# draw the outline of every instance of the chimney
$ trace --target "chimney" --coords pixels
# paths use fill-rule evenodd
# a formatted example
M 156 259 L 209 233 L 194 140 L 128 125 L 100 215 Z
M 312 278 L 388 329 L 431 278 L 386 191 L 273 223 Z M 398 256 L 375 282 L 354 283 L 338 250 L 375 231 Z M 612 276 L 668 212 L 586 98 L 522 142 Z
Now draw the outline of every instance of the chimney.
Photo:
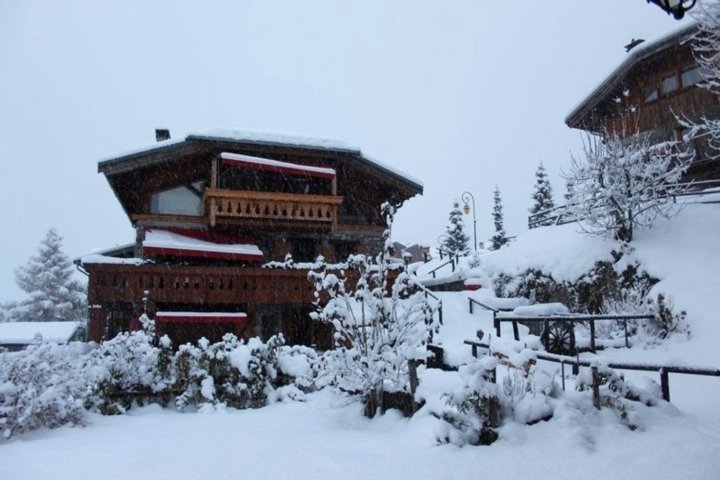
M 156 127 L 155 132 L 156 141 L 159 142 L 165 141 L 170 139 L 171 138 L 169 129 L 161 129 L 157 128 Z

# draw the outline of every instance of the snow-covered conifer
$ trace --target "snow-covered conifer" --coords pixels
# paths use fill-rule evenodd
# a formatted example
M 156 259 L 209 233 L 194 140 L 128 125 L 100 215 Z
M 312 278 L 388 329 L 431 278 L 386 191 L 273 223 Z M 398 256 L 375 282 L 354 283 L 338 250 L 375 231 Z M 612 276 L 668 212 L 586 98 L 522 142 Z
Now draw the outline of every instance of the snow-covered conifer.
M 85 319 L 87 314 L 86 296 L 85 289 L 80 283 L 72 278 L 73 270 L 71 262 L 62 250 L 62 238 L 52 227 L 39 247 L 37 255 L 31 257 L 25 265 L 18 268 L 15 272 L 17 285 L 28 294 L 28 298 L 20 302 L 9 304 L 6 314 L 8 320 L 15 321 L 27 321 L 78 320 Z
M 541 162 L 535 173 L 536 179 L 532 196 L 533 204 L 529 210 L 530 214 L 537 214 L 546 211 L 555 207 L 553 196 L 552 187 L 549 181 L 546 170 Z M 552 224 L 546 219 L 541 219 L 540 221 L 534 224 L 534 226 L 542 226 Z
M 495 230 L 495 234 L 490 238 L 491 246 L 491 250 L 496 250 L 509 242 L 504 229 L 504 218 L 501 193 L 498 187 L 496 185 L 493 195 L 493 209 L 492 214 Z
M 461 209 L 460 211 L 459 203 L 455 201 L 449 215 L 449 225 L 446 226 L 446 232 L 441 246 L 443 250 L 451 256 L 460 255 L 466 255 L 469 251 L 469 237 L 464 230 L 464 222 Z
M 584 158 L 573 158 L 570 169 L 565 175 L 568 182 L 572 182 L 573 190 L 569 208 L 587 232 L 611 236 L 626 242 L 631 241 L 636 227 L 648 228 L 657 217 L 670 217 L 679 210 L 672 196 L 682 192 L 684 187 L 678 184 L 684 171 L 689 167 L 693 156 L 682 150 L 679 142 L 665 142 L 652 145 L 645 137 L 638 135 L 625 140 L 613 135 L 608 135 L 604 143 L 592 140 L 586 145 Z

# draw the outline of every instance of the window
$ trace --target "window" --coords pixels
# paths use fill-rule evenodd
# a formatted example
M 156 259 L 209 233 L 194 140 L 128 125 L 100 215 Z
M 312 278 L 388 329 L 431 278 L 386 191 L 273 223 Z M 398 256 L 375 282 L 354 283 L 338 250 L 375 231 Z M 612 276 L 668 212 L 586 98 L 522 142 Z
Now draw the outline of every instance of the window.
M 648 103 L 658 99 L 659 98 L 659 94 L 657 85 L 653 85 L 645 90 L 645 103 Z
M 672 74 L 667 76 L 663 77 L 662 82 L 662 90 L 664 94 L 670 93 L 678 89 L 679 86 L 676 74 Z
M 151 196 L 151 213 L 156 214 L 198 216 L 202 216 L 204 212 L 202 198 L 202 191 L 204 188 L 204 182 L 196 182 L 190 185 L 178 187 L 156 193 Z
M 686 68 L 681 71 L 681 85 L 684 87 L 688 87 L 696 84 L 700 82 L 702 78 L 699 67 L 695 66 L 691 66 Z

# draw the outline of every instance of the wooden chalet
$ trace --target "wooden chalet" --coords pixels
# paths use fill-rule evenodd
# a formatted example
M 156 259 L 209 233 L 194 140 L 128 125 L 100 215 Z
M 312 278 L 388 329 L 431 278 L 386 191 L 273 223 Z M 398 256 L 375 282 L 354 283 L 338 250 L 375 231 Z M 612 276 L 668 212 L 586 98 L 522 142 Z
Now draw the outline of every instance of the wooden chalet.
M 673 140 L 682 140 L 685 130 L 677 120 L 678 116 L 697 121 L 704 117 L 711 118 L 720 118 L 720 106 L 717 96 L 698 86 L 702 81 L 701 73 L 693 55 L 692 38 L 697 32 L 697 24 L 690 24 L 654 42 L 633 41 L 626 48 L 630 49 L 627 59 L 569 114 L 565 121 L 568 126 L 603 136 L 610 134 L 624 138 L 639 134 L 646 135 L 654 142 Z M 706 139 L 700 138 L 693 141 L 696 157 L 686 175 L 686 180 L 704 180 L 720 178 L 720 160 L 710 155 Z
M 88 274 L 89 339 L 97 341 L 113 337 L 117 332 L 135 328 L 143 310 L 155 319 L 159 334 L 167 333 L 177 344 L 203 336 L 215 341 L 228 331 L 243 337 L 258 335 L 264 338 L 281 331 L 289 343 L 331 347 L 331 331 L 309 320 L 314 293 L 301 262 L 312 262 L 321 254 L 328 262 L 343 261 L 352 253 L 376 254 L 381 249 L 384 226 L 379 207 L 384 201 L 399 206 L 406 200 L 422 192 L 422 185 L 365 157 L 361 151 L 334 142 L 228 131 L 214 132 L 190 135 L 181 141 L 165 140 L 148 149 L 100 162 L 97 169 L 105 176 L 136 231 L 136 242 L 78 260 Z M 283 262 L 290 253 L 297 268 L 268 268 L 270 262 Z

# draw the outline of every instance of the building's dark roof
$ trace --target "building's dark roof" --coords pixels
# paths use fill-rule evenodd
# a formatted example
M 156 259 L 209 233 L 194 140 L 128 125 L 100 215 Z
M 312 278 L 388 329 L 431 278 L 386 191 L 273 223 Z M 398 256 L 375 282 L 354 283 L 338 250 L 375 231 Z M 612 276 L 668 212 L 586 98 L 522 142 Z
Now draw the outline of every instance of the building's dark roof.
M 357 161 L 368 167 L 391 177 L 411 190 L 421 193 L 424 188 L 420 182 L 364 156 L 360 149 L 346 146 L 336 141 L 306 138 L 283 135 L 269 135 L 254 133 L 216 130 L 200 134 L 191 134 L 181 141 L 173 140 L 161 142 L 151 147 L 129 153 L 103 161 L 98 163 L 98 172 L 110 177 L 140 169 L 171 162 L 193 155 L 225 150 L 236 150 L 246 147 L 254 150 L 279 151 L 291 151 L 329 159 L 348 159 Z
M 666 51 L 680 46 L 690 39 L 697 31 L 697 23 L 692 23 L 674 31 L 655 41 L 644 43 L 632 50 L 624 62 L 618 67 L 594 90 L 586 97 L 567 115 L 565 122 L 569 127 L 585 129 L 587 120 L 598 106 L 616 93 L 623 85 L 628 76 L 632 74 L 639 65 L 660 55 Z

